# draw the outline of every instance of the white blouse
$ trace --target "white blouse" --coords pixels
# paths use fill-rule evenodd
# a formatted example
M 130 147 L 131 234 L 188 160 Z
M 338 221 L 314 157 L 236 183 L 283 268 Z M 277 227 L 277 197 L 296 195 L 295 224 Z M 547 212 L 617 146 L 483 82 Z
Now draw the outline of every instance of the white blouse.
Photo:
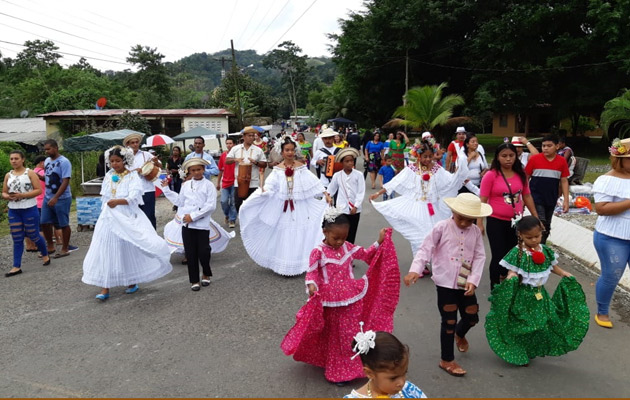
M 365 194 L 365 180 L 362 173 L 355 169 L 354 168 L 350 174 L 346 174 L 343 170 L 339 171 L 334 174 L 328 187 L 328 192 L 332 197 L 338 192 L 336 206 L 342 208 L 344 213 L 349 214 L 351 209 L 350 202 L 357 208 L 357 213 L 362 212 L 362 204 Z
M 182 184 L 179 194 L 170 190 L 168 186 L 160 187 L 164 194 L 172 203 L 178 207 L 177 215 L 182 218 L 189 213 L 193 221 L 183 225 L 191 229 L 209 230 L 211 216 L 216 208 L 216 201 L 217 193 L 215 188 L 211 181 L 205 178 L 200 180 L 190 179 Z
M 630 180 L 608 175 L 602 175 L 596 179 L 592 189 L 594 196 L 595 203 L 602 202 L 618 202 L 630 199 Z M 630 240 L 630 209 L 615 215 L 599 215 L 596 222 L 595 230 L 600 233 L 623 240 Z
M 20 175 L 15 175 L 13 170 L 9 171 L 9 175 L 7 183 L 8 193 L 27 193 L 33 190 L 32 183 L 28 174 L 30 169 L 26 168 L 24 172 Z M 32 198 L 25 198 L 14 201 L 8 201 L 8 208 L 13 209 L 25 209 L 37 206 L 36 196 Z

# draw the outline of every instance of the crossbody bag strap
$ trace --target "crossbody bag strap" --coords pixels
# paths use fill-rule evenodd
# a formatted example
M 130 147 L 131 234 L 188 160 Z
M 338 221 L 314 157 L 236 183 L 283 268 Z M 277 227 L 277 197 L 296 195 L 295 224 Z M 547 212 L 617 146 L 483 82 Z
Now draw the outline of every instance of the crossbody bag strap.
M 513 193 L 510 185 L 507 179 L 501 170 L 499 170 L 500 173 L 508 189 L 512 207 L 513 208 L 513 212 L 515 217 L 517 216 L 515 205 L 515 197 Z

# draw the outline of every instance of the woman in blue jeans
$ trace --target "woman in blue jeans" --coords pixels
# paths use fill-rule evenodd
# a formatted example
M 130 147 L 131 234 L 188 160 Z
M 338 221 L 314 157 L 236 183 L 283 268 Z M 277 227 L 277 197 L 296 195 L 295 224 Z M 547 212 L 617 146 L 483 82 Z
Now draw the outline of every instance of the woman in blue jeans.
M 597 312 L 595 316 L 596 323 L 601 327 L 612 328 L 613 324 L 609 316 L 609 307 L 614 291 L 630 261 L 630 138 L 620 141 L 616 138 L 609 149 L 611 154 L 611 170 L 597 179 L 594 184 L 593 188 L 595 203 L 595 208 L 599 216 L 596 223 L 594 235 L 594 245 L 600 260 L 601 274 L 596 284 L 596 290 Z
M 39 178 L 34 171 L 24 167 L 25 156 L 23 152 L 19 150 L 10 151 L 9 157 L 10 163 L 13 169 L 5 175 L 1 198 L 8 200 L 10 230 L 13 240 L 13 267 L 9 272 L 5 273 L 5 277 L 11 277 L 22 273 L 21 262 L 24 249 L 24 241 L 25 235 L 36 245 L 42 256 L 45 265 L 50 265 L 50 260 L 45 241 L 39 232 L 39 215 L 36 198 L 42 191 Z

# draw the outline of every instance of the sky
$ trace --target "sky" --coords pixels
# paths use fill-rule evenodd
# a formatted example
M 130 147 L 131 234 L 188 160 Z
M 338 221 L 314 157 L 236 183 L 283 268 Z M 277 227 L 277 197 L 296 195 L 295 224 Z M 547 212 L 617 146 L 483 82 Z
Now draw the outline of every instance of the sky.
M 340 32 L 338 20 L 347 18 L 349 13 L 364 11 L 363 0 L 186 0 L 169 1 L 111 0 L 107 1 L 49 0 L 0 0 L 0 51 L 3 57 L 15 58 L 27 40 L 52 40 L 59 48 L 58 52 L 66 53 L 59 62 L 65 66 L 76 63 L 82 55 L 96 69 L 117 71 L 134 68 L 126 61 L 130 48 L 138 44 L 155 48 L 166 57 L 162 61 L 175 61 L 194 53 L 212 53 L 229 48 L 232 38 L 236 50 L 254 49 L 260 55 L 274 49 L 283 40 L 292 40 L 310 57 L 331 56 L 328 47 L 332 43 L 325 34 Z

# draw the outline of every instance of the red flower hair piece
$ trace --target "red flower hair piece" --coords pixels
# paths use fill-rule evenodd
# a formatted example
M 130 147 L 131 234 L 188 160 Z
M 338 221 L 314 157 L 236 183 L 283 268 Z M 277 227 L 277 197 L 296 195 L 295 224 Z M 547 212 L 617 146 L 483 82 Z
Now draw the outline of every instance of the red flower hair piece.
M 542 264 L 544 263 L 546 259 L 544 253 L 539 251 L 532 251 L 532 261 L 536 264 Z

